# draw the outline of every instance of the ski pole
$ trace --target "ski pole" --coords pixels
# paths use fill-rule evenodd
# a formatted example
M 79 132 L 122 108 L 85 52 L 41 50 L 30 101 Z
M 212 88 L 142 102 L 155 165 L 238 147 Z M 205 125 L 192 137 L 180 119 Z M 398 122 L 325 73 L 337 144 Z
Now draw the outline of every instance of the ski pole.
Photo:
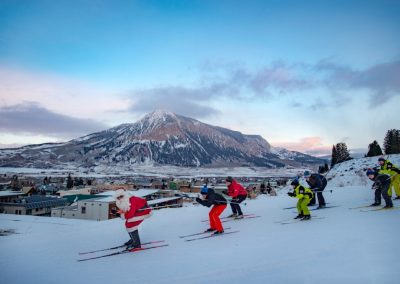
M 184 205 L 180 204 L 170 204 L 172 205 L 158 206 L 156 207 L 155 205 L 154 207 L 150 206 L 145 208 L 139 209 L 136 211 L 142 211 L 150 209 L 159 209 L 173 207 L 181 207 Z

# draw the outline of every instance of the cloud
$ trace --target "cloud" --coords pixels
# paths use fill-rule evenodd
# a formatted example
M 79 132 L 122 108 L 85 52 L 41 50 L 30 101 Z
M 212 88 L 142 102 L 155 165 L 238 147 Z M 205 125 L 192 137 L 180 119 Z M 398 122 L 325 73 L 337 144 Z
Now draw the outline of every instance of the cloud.
M 323 139 L 320 137 L 305 137 L 301 139 L 299 140 L 301 141 L 289 142 L 278 142 L 274 143 L 275 148 L 276 147 L 280 147 L 288 149 L 288 150 L 297 151 L 311 155 L 316 156 L 320 156 L 327 155 L 331 154 L 332 146 L 330 145 L 324 145 L 323 143 Z
M 210 102 L 214 102 L 219 99 L 224 100 L 234 100 L 239 102 L 248 100 L 261 99 L 269 99 L 273 97 L 274 93 L 287 93 L 299 89 L 303 90 L 311 87 L 311 82 L 301 78 L 298 71 L 282 62 L 278 62 L 255 71 L 251 71 L 239 64 L 219 64 L 213 65 L 207 61 L 207 64 L 201 66 L 202 75 L 196 87 L 176 86 L 170 86 L 158 87 L 141 90 L 133 90 L 124 95 L 131 99 L 131 107 L 128 109 L 133 112 L 149 112 L 155 109 L 166 109 L 183 115 L 187 115 L 198 118 L 202 118 L 219 114 L 219 111 L 214 107 L 210 106 Z
M 264 67 L 253 74 L 249 84 L 249 87 L 253 90 L 255 94 L 263 94 L 267 89 L 279 91 L 277 92 L 281 93 L 285 93 L 293 91 L 297 91 L 312 88 L 313 86 L 312 80 L 308 79 L 302 73 L 306 70 L 299 70 L 296 65 L 289 65 L 285 63 L 281 62 L 277 62 L 269 66 Z
M 170 86 L 172 87 L 162 87 L 151 89 L 136 91 L 132 94 L 132 102 L 129 111 L 136 112 L 147 113 L 159 109 L 164 109 L 186 116 L 200 118 L 215 115 L 220 112 L 216 109 L 207 105 L 207 103 L 214 93 L 220 91 L 218 86 L 213 86 L 206 88 L 194 88 L 176 87 Z
M 41 106 L 38 103 L 26 102 L 19 104 L 0 107 L 0 130 L 7 133 L 18 134 L 31 134 L 38 135 L 62 137 L 68 139 L 73 138 L 108 128 L 101 123 L 88 119 L 80 119 L 53 112 Z
M 126 101 L 114 95 L 116 91 L 102 85 L 53 74 L 18 69 L 0 65 L 0 106 L 14 105 L 21 104 L 26 101 L 39 103 L 42 107 L 71 116 L 83 118 L 89 118 L 103 115 L 107 112 L 126 109 Z
M 328 61 L 322 61 L 315 65 L 315 69 L 325 73 L 326 77 L 323 82 L 328 88 L 335 91 L 342 90 L 356 90 L 365 89 L 369 90 L 370 100 L 370 107 L 377 107 L 390 100 L 392 97 L 400 95 L 400 60 L 396 60 L 391 62 L 377 64 L 364 70 L 355 70 L 347 66 L 338 65 Z
M 354 92 L 363 91 L 369 98 L 371 107 L 377 107 L 388 101 L 393 97 L 400 95 L 400 61 L 377 64 L 364 70 L 355 70 L 348 66 L 336 64 L 330 60 L 322 60 L 316 64 L 292 63 L 277 61 L 252 71 L 244 65 L 236 62 L 215 62 L 206 62 L 199 67 L 200 77 L 195 87 L 179 86 L 168 86 L 151 88 L 144 90 L 132 90 L 129 94 L 131 101 L 130 111 L 137 112 L 149 112 L 159 108 L 165 109 L 185 115 L 189 115 L 198 118 L 202 118 L 218 114 L 217 108 L 212 106 L 218 100 L 229 100 L 241 103 L 246 101 L 278 99 L 282 97 L 292 97 L 291 106 L 317 110 L 331 108 L 339 108 L 350 103 L 353 99 Z M 295 102 L 296 97 L 300 94 L 304 103 Z M 318 97 L 321 92 L 329 96 Z

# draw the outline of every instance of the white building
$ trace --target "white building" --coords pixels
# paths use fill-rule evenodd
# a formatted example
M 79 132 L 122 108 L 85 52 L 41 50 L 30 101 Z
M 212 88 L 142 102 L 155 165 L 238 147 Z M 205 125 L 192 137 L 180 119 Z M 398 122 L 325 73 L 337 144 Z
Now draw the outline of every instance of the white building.
M 114 193 L 115 195 L 115 191 L 109 191 L 93 195 L 93 198 L 88 199 L 80 200 L 73 204 L 73 205 L 61 208 L 56 208 L 52 210 L 51 215 L 52 217 L 71 218 L 93 220 L 100 221 L 115 218 L 114 212 L 119 211 L 116 207 Z M 155 189 L 151 190 L 145 189 L 141 189 L 136 191 L 129 191 L 131 195 L 144 198 L 149 197 L 157 193 L 159 190 Z

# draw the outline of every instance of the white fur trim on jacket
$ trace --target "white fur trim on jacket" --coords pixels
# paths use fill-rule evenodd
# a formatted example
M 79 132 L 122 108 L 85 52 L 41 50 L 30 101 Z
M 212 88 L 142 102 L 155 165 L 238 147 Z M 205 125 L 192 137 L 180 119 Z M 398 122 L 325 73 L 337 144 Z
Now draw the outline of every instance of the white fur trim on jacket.
M 126 228 L 126 229 L 128 233 L 138 230 L 139 225 L 129 228 Z
M 127 220 L 128 224 L 130 222 L 135 222 L 143 220 L 150 217 L 152 214 L 152 210 L 149 214 L 138 216 L 133 217 Z

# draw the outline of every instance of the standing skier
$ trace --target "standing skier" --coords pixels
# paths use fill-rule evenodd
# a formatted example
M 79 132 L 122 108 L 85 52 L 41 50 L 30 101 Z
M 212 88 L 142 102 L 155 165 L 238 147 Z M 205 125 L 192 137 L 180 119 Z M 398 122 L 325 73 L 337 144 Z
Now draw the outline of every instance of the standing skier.
M 239 219 L 243 218 L 243 214 L 241 209 L 240 204 L 243 201 L 247 198 L 247 192 L 244 187 L 231 177 L 229 175 L 226 179 L 226 184 L 228 188 L 227 194 L 232 197 L 231 203 L 230 203 L 232 211 L 233 213 L 228 217 L 235 217 L 235 219 Z
M 320 209 L 326 207 L 325 199 L 324 198 L 322 192 L 325 188 L 327 186 L 327 182 L 326 178 L 322 175 L 316 173 L 312 174 L 308 171 L 304 171 L 304 178 L 306 178 L 306 181 L 310 187 L 316 194 L 318 199 L 318 203 L 319 205 L 317 209 Z M 310 202 L 309 205 L 315 205 L 316 201 L 315 195 L 314 193 L 313 197 Z
M 299 199 L 297 203 L 297 207 L 298 215 L 294 219 L 308 220 L 311 219 L 310 211 L 309 210 L 307 206 L 312 198 L 314 194 L 312 190 L 308 188 L 301 185 L 297 179 L 296 179 L 291 182 L 291 186 L 293 187 L 294 191 L 292 192 L 288 192 L 289 197 L 294 197 Z
M 126 219 L 125 226 L 127 231 L 131 239 L 125 243 L 128 250 L 137 249 L 141 248 L 140 236 L 139 238 L 138 228 L 144 219 L 150 217 L 152 212 L 145 199 L 138 197 L 132 196 L 126 191 L 122 189 L 118 189 L 115 193 L 116 203 L 122 218 Z
M 210 207 L 213 206 L 209 213 L 210 228 L 205 231 L 207 232 L 211 232 L 215 231 L 214 234 L 220 234 L 224 233 L 223 227 L 219 217 L 227 206 L 227 201 L 222 195 L 215 193 L 213 189 L 206 187 L 208 186 L 203 186 L 201 192 L 202 198 L 197 197 L 196 200 L 199 203 L 204 206 Z
M 388 194 L 391 198 L 392 194 L 392 187 L 393 187 L 397 197 L 394 199 L 400 199 L 400 169 L 394 165 L 388 160 L 387 160 L 382 157 L 378 158 L 378 162 L 381 168 L 380 167 L 379 173 L 382 174 L 386 174 L 390 175 L 391 179 L 391 182 L 388 189 Z
M 366 174 L 370 180 L 374 181 L 373 186 L 372 184 L 372 189 L 375 189 L 375 202 L 370 206 L 379 206 L 381 203 L 381 196 L 384 198 L 386 205 L 384 208 L 392 208 L 393 206 L 392 200 L 388 194 L 388 190 L 391 183 L 391 179 L 390 175 L 384 174 L 379 174 L 376 170 L 372 169 L 368 169 L 366 173 Z

